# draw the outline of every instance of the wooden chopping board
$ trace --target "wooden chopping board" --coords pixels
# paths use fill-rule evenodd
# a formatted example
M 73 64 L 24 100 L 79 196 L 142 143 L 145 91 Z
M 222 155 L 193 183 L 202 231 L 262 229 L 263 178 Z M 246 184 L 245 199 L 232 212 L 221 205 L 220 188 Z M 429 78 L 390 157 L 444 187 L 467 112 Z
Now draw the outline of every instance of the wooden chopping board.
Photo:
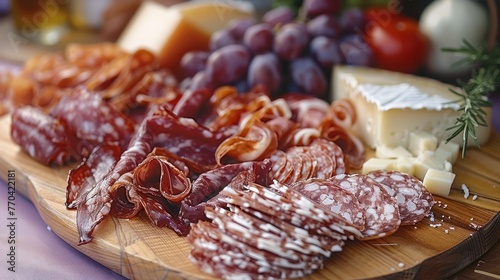
M 333 254 L 325 264 L 325 268 L 315 272 L 307 279 L 322 279 L 385 278 L 404 279 L 443 278 L 454 274 L 473 262 L 494 245 L 500 239 L 500 174 L 498 170 L 500 163 L 500 134 L 494 133 L 490 142 L 480 150 L 470 150 L 465 160 L 460 160 L 455 164 L 454 169 L 457 175 L 452 192 L 449 197 L 435 197 L 439 203 L 433 208 L 434 220 L 426 218 L 414 226 L 404 226 L 391 236 L 370 241 L 348 241 L 342 252 Z M 33 160 L 11 141 L 9 134 L 10 117 L 1 117 L 0 122 L 0 174 L 6 182 L 9 169 L 15 172 L 16 192 L 26 196 L 31 200 L 48 226 L 64 240 L 78 250 L 120 274 L 133 279 L 210 279 L 211 277 L 200 271 L 189 259 L 190 248 L 185 238 L 179 237 L 170 229 L 153 227 L 144 214 L 129 220 L 109 218 L 96 228 L 93 241 L 89 244 L 78 246 L 78 237 L 75 221 L 76 212 L 67 210 L 64 205 L 66 180 L 69 168 L 49 168 Z M 471 194 L 466 200 L 460 188 L 464 182 L 470 190 Z M 474 230 L 474 224 L 481 228 Z M 477 199 L 473 200 L 472 195 L 477 195 Z

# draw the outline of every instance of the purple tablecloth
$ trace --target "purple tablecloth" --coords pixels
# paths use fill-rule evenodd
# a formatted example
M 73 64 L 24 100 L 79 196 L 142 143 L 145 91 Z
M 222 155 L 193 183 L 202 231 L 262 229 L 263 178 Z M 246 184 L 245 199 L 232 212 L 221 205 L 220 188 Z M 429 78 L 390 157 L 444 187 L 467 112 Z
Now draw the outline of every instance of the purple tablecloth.
M 8 215 L 7 198 L 8 194 L 6 183 L 0 180 L 0 201 L 0 220 L 4 225 L 0 226 L 0 279 L 40 279 L 63 280 L 70 279 L 74 280 L 85 279 L 124 279 L 124 278 L 79 252 L 66 243 L 50 230 L 40 216 L 31 202 L 19 194 L 16 195 L 15 204 L 15 244 L 16 248 L 15 255 L 15 272 L 9 272 L 9 239 L 10 233 Z M 494 102 L 493 111 L 493 126 L 496 131 L 500 131 L 500 94 L 493 98 Z

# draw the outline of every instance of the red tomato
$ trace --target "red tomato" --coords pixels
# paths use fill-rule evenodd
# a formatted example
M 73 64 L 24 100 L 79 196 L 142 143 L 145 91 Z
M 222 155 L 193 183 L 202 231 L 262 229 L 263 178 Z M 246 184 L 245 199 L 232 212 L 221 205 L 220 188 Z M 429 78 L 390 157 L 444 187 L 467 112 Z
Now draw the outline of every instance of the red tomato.
M 379 68 L 407 73 L 415 73 L 424 63 L 429 51 L 429 42 L 425 35 L 419 29 L 418 23 L 412 19 L 396 13 L 391 13 L 387 10 L 376 9 L 372 9 L 365 12 L 367 20 L 365 31 L 365 39 L 374 52 L 377 62 Z

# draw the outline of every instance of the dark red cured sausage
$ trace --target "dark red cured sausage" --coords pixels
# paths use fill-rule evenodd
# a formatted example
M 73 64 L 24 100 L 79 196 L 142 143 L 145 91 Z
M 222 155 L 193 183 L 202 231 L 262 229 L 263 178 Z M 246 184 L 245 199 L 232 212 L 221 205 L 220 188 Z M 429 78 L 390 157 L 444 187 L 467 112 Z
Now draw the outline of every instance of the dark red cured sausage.
M 66 194 L 66 204 L 67 208 L 75 208 L 84 194 L 88 192 L 94 185 L 105 177 L 111 170 L 120 157 L 121 149 L 115 144 L 106 144 L 96 147 L 92 150 L 88 158 L 85 158 L 80 165 L 69 172 Z
M 133 181 L 133 172 L 129 172 L 122 175 L 112 186 L 110 190 L 110 195 L 112 200 L 110 213 L 113 217 L 125 219 L 129 219 L 134 217 L 143 209 L 140 197 L 135 188 Z
M 341 147 L 334 142 L 324 139 L 318 138 L 320 139 L 315 139 L 311 144 L 311 150 L 313 146 L 317 146 L 317 148 L 329 153 L 335 161 L 335 174 L 343 174 L 347 172 L 345 159 L 344 158 L 344 153 Z
M 79 87 L 70 95 L 64 96 L 56 106 L 51 110 L 50 115 L 59 120 L 72 132 L 81 140 L 84 140 L 97 145 L 104 143 L 118 142 L 123 149 L 126 148 L 135 130 L 135 123 L 130 120 L 127 116 L 117 111 L 100 98 L 101 97 L 88 91 L 84 87 Z
M 293 115 L 292 120 L 296 121 L 301 127 L 306 128 L 317 128 L 325 116 L 328 110 L 330 105 L 325 101 L 318 98 L 301 94 L 286 94 L 281 98 L 285 99 L 291 110 Z
M 84 198 L 78 203 L 76 216 L 77 226 L 80 238 L 80 244 L 88 243 L 92 239 L 91 235 L 96 226 L 109 215 L 112 201 L 110 194 L 110 190 L 113 184 L 117 182 L 122 175 L 131 171 L 141 162 L 145 159 L 148 154 L 152 151 L 153 136 L 149 128 L 149 121 L 158 118 L 162 116 L 154 116 L 144 120 L 128 147 L 121 155 L 120 158 L 112 170 L 101 180 L 96 183 L 87 193 L 83 194 Z
M 154 155 L 148 155 L 134 170 L 133 176 L 137 191 L 150 194 L 156 196 L 160 196 L 165 198 L 171 202 L 179 202 L 189 194 L 191 190 L 191 183 L 186 173 L 179 169 L 164 156 Z
M 368 173 L 367 176 L 372 178 L 383 186 L 391 196 L 396 198 L 398 205 L 402 225 L 412 225 L 423 219 L 429 212 L 434 204 L 436 203 L 431 193 L 424 186 L 421 181 L 407 174 L 395 171 L 387 171 L 381 170 Z
M 37 108 L 27 106 L 15 110 L 12 115 L 11 130 L 10 128 L 12 140 L 19 145 L 23 151 L 27 152 L 33 158 L 46 165 L 62 165 L 72 160 L 77 156 L 73 147 L 75 146 L 75 140 L 65 128 L 57 119 L 47 115 Z
M 196 222 L 196 221 L 205 219 L 204 210 L 210 203 L 205 202 L 209 198 L 215 196 L 235 178 L 240 172 L 248 171 L 252 173 L 256 181 L 260 183 L 266 183 L 271 180 L 268 178 L 269 170 L 271 166 L 271 162 L 267 160 L 260 162 L 248 162 L 225 165 L 201 174 L 193 183 L 191 194 L 186 197 L 181 203 L 181 209 L 179 213 L 180 218 L 187 224 Z
M 178 118 L 170 111 L 164 108 L 160 108 L 156 115 L 148 121 L 148 129 L 154 134 L 154 146 L 163 148 L 176 156 L 197 173 L 201 173 L 211 169 L 215 168 L 217 164 L 214 155 L 216 150 L 222 141 L 226 139 L 227 135 L 222 132 L 215 132 L 211 131 L 206 128 L 199 125 L 191 118 Z
M 330 211 L 345 219 L 347 223 L 355 225 L 359 228 L 364 228 L 365 226 L 366 218 L 364 209 L 359 205 L 358 200 L 353 194 L 343 189 L 334 183 L 324 179 L 311 178 L 307 180 L 294 183 L 290 185 L 290 188 L 298 192 L 314 202 L 327 211 Z
M 146 213 L 153 225 L 160 227 L 168 227 L 172 229 L 177 235 L 181 236 L 185 236 L 189 233 L 190 227 L 182 222 L 177 215 L 178 209 L 172 205 L 164 198 L 139 192 L 136 192 L 141 199 L 141 203 Z
M 401 223 L 398 207 L 395 199 L 388 194 L 384 187 L 371 178 L 363 175 L 355 174 L 341 174 L 329 179 L 333 183 L 353 194 L 365 211 L 366 221 L 365 228 L 362 232 L 363 236 L 359 238 L 365 240 L 387 236 L 395 232 L 399 227 Z

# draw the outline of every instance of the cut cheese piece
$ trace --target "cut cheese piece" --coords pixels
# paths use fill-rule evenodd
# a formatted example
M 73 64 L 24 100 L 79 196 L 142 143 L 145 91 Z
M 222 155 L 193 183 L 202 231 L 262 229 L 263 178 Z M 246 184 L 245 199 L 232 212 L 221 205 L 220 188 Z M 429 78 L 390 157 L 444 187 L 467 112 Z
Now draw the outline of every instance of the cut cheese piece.
M 409 143 L 408 146 L 408 150 L 415 156 L 417 156 L 424 153 L 424 152 L 436 150 L 438 143 L 437 138 L 433 135 L 427 132 L 423 131 L 416 131 L 410 133 Z
M 454 173 L 440 170 L 432 169 L 428 169 L 427 173 L 422 181 L 427 190 L 433 194 L 443 196 L 448 196 L 450 192 L 452 184 L 454 180 L 456 175 Z
M 194 50 L 206 50 L 212 33 L 225 27 L 231 19 L 253 16 L 253 11 L 249 6 L 242 4 L 229 4 L 233 1 L 198 1 L 182 3 L 168 7 L 153 1 L 144 1 L 119 38 L 117 44 L 126 51 L 132 52 L 143 48 L 151 51 L 159 56 L 160 66 L 178 73 L 179 63 L 182 57 L 186 52 Z
M 440 150 L 444 150 L 449 152 L 451 155 L 450 159 L 447 161 L 449 161 L 453 164 L 457 161 L 459 154 L 459 150 L 460 148 L 458 144 L 453 142 L 451 142 L 441 141 L 438 146 L 438 148 L 436 151 Z
M 408 147 L 411 132 L 424 131 L 436 136 L 439 141 L 446 139 L 450 132 L 446 130 L 453 125 L 460 113 L 457 111 L 459 106 L 451 101 L 457 100 L 457 96 L 450 92 L 450 88 L 459 89 L 432 79 L 378 69 L 352 66 L 336 66 L 333 71 L 332 91 L 332 99 L 350 98 L 356 106 L 358 121 L 353 127 L 353 131 L 369 146 L 373 148 L 384 145 L 394 147 L 399 146 Z M 491 108 L 486 108 L 488 127 L 477 127 L 476 132 L 479 144 L 487 143 L 491 133 Z M 452 140 L 461 145 L 462 136 L 460 135 Z M 474 145 L 472 138 L 469 144 Z
M 387 145 L 384 145 L 376 147 L 375 152 L 375 156 L 378 158 L 390 158 L 407 157 L 411 157 L 412 155 L 407 149 L 401 146 L 391 147 L 385 146 Z
M 372 171 L 383 170 L 394 170 L 394 167 L 396 163 L 396 159 L 378 158 L 371 158 L 366 161 L 365 162 L 362 167 L 362 174 L 366 174 Z
M 413 164 L 414 166 L 414 175 L 418 178 L 422 180 L 425 176 L 429 169 L 434 169 L 443 171 L 452 172 L 452 164 L 443 158 L 437 157 L 434 151 L 429 151 L 421 154 L 415 159 Z

